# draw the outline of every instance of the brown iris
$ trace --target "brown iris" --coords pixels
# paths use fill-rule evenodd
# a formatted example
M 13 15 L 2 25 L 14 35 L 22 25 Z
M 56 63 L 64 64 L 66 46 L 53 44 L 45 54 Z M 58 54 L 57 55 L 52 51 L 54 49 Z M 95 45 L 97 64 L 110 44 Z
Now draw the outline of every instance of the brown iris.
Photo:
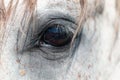
M 64 46 L 70 43 L 71 41 L 72 36 L 72 32 L 69 31 L 68 28 L 67 28 L 62 25 L 58 24 L 53 24 L 55 25 L 52 25 L 46 29 L 42 36 L 42 42 L 43 42 L 50 45 L 57 47 Z

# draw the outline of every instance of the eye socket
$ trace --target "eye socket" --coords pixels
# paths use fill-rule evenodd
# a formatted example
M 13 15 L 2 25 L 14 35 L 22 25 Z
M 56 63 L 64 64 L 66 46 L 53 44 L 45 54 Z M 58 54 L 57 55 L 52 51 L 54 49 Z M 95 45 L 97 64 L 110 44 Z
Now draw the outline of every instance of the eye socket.
M 39 45 L 44 44 L 42 43 L 46 44 L 56 47 L 61 47 L 66 45 L 70 43 L 72 38 L 72 33 L 68 30 L 69 29 L 64 26 L 60 24 L 51 24 L 53 25 L 49 25 L 49 26 L 44 32 L 39 42 Z
M 70 48 L 70 44 L 73 36 L 73 32 L 74 33 L 77 26 L 73 18 L 73 22 L 71 18 L 67 17 L 60 17 L 56 18 L 52 17 L 54 18 L 44 19 L 47 20 L 42 22 L 42 21 L 43 20 L 39 21 L 38 28 L 35 29 L 33 36 L 30 40 L 30 43 L 28 43 L 27 50 L 29 51 L 33 51 L 37 52 L 43 57 L 50 60 L 54 60 L 66 58 L 72 54 Z

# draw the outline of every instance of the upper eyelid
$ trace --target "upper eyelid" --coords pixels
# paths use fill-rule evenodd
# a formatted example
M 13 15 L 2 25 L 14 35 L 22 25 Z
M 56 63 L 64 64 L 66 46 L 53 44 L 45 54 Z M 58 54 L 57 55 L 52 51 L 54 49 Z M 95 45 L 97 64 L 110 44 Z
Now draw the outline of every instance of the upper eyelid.
M 34 22 L 35 22 L 35 29 L 37 30 L 39 30 L 40 33 L 45 27 L 44 25 L 45 25 L 51 21 L 54 20 L 60 20 L 58 19 L 70 22 L 76 25 L 77 26 L 76 20 L 70 15 L 68 13 L 58 12 L 60 11 L 55 11 L 49 10 L 51 11 L 46 11 L 42 13 L 36 14 L 38 15 L 34 18 L 36 18 Z M 33 22 L 30 22 L 30 26 L 32 23 Z M 38 31 L 34 31 L 37 33 Z M 75 26 L 75 28 L 76 28 L 76 27 Z
M 76 21 L 70 14 L 57 11 L 53 11 L 51 9 L 50 11 L 46 11 L 43 13 L 41 13 L 37 14 L 37 19 L 39 22 L 41 24 L 45 22 L 47 22 L 52 19 L 60 19 L 65 20 L 71 22 L 75 24 L 77 24 Z M 41 21 L 42 21 L 42 22 L 41 23 Z
M 63 17 L 59 18 L 50 18 L 53 19 L 59 19 L 68 21 L 73 23 L 77 25 L 78 24 L 74 21 L 70 19 Z

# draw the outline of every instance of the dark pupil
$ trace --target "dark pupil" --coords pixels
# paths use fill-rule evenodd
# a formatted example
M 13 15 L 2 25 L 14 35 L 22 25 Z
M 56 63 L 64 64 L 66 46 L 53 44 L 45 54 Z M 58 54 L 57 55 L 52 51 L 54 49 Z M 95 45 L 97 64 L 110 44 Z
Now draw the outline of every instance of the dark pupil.
M 65 27 L 61 25 L 56 24 L 51 26 L 45 31 L 45 32 L 42 37 L 44 43 L 45 42 L 47 44 L 49 44 L 53 46 L 60 47 L 58 46 L 63 46 L 69 43 L 70 43 L 71 39 L 71 34 Z

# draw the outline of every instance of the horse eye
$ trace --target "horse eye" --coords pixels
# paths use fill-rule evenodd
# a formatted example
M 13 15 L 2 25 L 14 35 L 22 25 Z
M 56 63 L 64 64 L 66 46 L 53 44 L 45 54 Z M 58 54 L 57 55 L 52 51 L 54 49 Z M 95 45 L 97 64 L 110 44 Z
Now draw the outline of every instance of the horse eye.
M 33 33 L 34 33 L 32 37 L 28 38 L 31 41 L 28 41 L 28 46 L 26 47 L 27 51 L 35 51 L 39 53 L 43 58 L 51 60 L 54 60 L 66 58 L 70 56 L 71 56 L 72 52 L 71 54 L 71 48 L 70 44 L 73 37 L 73 32 L 74 34 L 76 27 L 77 29 L 77 26 L 74 20 L 75 19 L 68 18 L 70 17 L 64 17 L 66 18 L 58 17 L 56 18 L 52 17 L 54 18 L 49 18 L 42 22 L 43 21 L 38 21 L 40 22 L 37 27 Z M 30 31 L 31 33 L 31 30 Z
M 72 34 L 69 30 L 69 29 L 64 26 L 60 24 L 54 24 L 52 25 L 51 25 L 46 29 L 42 35 L 42 36 L 39 42 L 40 46 L 42 43 L 47 44 L 55 47 L 59 47 L 64 46 L 70 43 L 72 38 Z

